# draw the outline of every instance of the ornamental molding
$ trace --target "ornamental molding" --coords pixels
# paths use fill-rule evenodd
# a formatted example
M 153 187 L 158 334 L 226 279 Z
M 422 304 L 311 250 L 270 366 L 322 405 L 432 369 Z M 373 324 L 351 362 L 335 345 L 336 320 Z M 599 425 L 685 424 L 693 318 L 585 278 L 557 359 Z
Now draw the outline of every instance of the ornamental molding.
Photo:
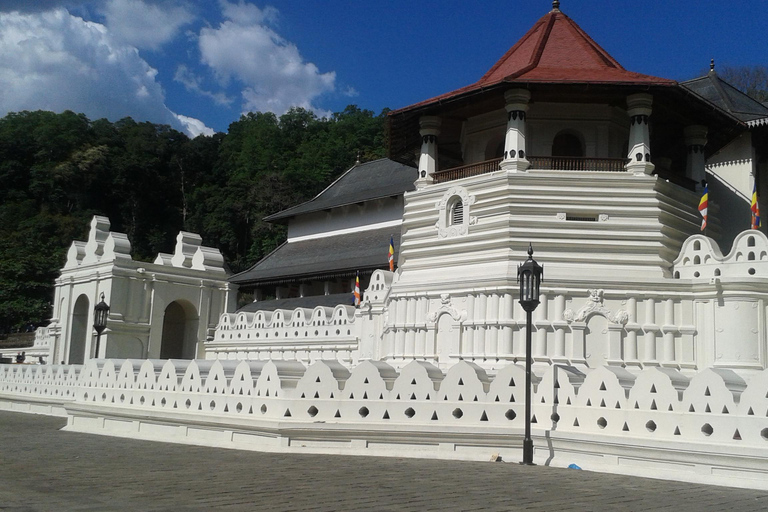
M 575 322 L 585 322 L 592 314 L 598 314 L 603 316 L 611 322 L 617 324 L 626 325 L 629 320 L 629 313 L 625 310 L 619 310 L 614 313 L 604 305 L 604 289 L 589 289 L 590 295 L 585 304 L 576 312 L 569 308 L 563 312 L 563 319 L 570 323 Z
M 427 316 L 427 320 L 432 323 L 435 323 L 441 315 L 448 314 L 454 321 L 461 322 L 467 319 L 467 314 L 466 310 L 459 311 L 452 306 L 450 295 L 445 293 L 441 295 L 441 305 L 438 309 Z
M 464 187 L 459 186 L 455 186 L 448 189 L 441 198 L 435 205 L 438 212 L 438 220 L 435 225 L 438 231 L 438 238 L 448 238 L 467 235 L 469 230 L 469 226 L 477 224 L 477 218 L 470 215 L 471 205 L 475 203 L 476 198 L 474 195 L 470 195 Z M 461 200 L 463 207 L 463 220 L 462 224 L 450 225 L 450 216 L 449 206 L 454 198 Z

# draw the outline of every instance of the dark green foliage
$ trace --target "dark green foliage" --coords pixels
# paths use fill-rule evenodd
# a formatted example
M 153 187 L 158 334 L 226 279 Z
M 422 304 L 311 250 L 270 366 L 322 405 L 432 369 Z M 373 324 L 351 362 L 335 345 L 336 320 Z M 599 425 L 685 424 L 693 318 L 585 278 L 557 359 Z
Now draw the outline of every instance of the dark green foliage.
M 245 270 L 285 240 L 285 226 L 265 224 L 263 217 L 311 198 L 353 164 L 359 151 L 364 161 L 385 156 L 384 116 L 351 106 L 327 119 L 319 119 L 311 112 L 297 107 L 279 118 L 272 113 L 249 113 L 230 125 L 228 133 L 192 139 L 170 127 L 126 119 L 113 123 L 103 119 L 90 121 L 83 115 L 67 111 L 59 114 L 44 111 L 12 113 L 0 120 L 0 332 L 32 323 L 39 324 L 50 316 L 54 282 L 72 239 L 84 240 L 92 214 L 109 216 L 112 230 L 128 234 L 135 259 L 152 260 L 158 252 L 172 252 L 176 234 L 181 230 L 201 233 L 205 244 L 220 248 L 233 271 Z
M 768 67 L 764 66 L 735 66 L 737 67 L 726 66 L 717 70 L 718 74 L 727 82 L 759 102 L 764 102 L 768 101 Z

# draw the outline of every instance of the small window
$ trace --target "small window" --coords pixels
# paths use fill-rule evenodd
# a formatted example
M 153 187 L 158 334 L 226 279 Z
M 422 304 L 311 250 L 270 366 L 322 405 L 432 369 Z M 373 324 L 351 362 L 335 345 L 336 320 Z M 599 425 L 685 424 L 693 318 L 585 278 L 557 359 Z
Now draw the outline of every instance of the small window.
M 459 198 L 452 206 L 450 212 L 450 225 L 459 225 L 463 224 L 464 216 L 463 207 L 463 203 Z

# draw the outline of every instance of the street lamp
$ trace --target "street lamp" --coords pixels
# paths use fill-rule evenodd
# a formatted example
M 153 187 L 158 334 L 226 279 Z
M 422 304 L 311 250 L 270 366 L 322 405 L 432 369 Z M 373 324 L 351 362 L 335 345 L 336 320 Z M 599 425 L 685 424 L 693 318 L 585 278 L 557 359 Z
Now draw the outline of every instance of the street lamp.
M 103 331 L 105 330 L 107 322 L 107 317 L 110 309 L 109 305 L 105 303 L 105 296 L 102 291 L 100 298 L 101 300 L 94 308 L 94 328 L 97 332 L 96 348 L 95 353 L 95 357 L 98 358 L 99 354 L 100 338 Z
M 531 370 L 532 361 L 531 350 L 532 312 L 539 306 L 539 289 L 543 274 L 543 268 L 533 258 L 533 247 L 529 243 L 528 260 L 518 266 L 519 298 L 520 305 L 527 312 L 526 343 L 526 389 L 525 412 L 525 435 L 523 443 L 523 459 L 522 464 L 533 465 L 533 442 L 531 438 Z

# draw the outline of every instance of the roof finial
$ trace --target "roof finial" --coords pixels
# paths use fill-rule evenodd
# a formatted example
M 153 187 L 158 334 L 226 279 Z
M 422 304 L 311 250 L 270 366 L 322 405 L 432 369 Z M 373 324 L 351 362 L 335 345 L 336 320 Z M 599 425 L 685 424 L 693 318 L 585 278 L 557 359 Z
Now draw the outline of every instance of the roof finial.
M 715 69 L 715 63 L 714 58 L 712 58 L 710 64 L 710 71 L 714 71 Z
M 553 10 L 554 11 L 559 11 L 560 3 L 560 1 L 558 0 L 553 0 L 552 4 Z
M 357 152 L 356 165 L 360 165 L 361 163 L 361 152 L 358 150 Z

